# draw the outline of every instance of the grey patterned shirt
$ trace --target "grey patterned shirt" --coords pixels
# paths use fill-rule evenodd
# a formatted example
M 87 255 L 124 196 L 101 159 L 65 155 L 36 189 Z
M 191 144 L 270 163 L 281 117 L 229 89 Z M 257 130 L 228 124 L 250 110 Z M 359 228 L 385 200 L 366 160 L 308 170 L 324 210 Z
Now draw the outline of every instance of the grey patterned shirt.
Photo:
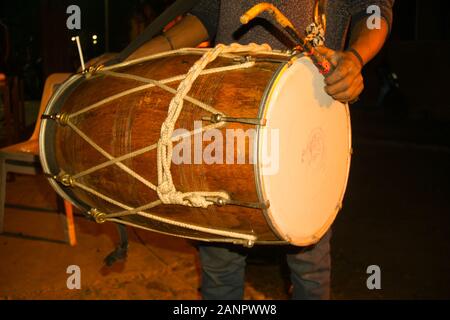
M 242 26 L 238 18 L 253 6 L 261 2 L 260 0 L 201 0 L 190 12 L 199 18 L 208 31 L 210 40 L 215 38 L 215 42 L 228 44 L 234 42 L 245 44 L 250 42 L 267 43 L 275 49 L 285 49 L 291 46 L 290 39 L 287 34 L 273 19 L 269 14 L 264 13 L 247 25 Z M 345 45 L 346 38 L 350 25 L 367 16 L 366 10 L 371 4 L 380 6 L 382 16 L 390 26 L 392 22 L 392 8 L 394 0 L 327 0 L 324 7 L 327 20 L 327 27 L 325 45 L 333 50 L 342 50 Z M 266 2 L 272 3 L 281 10 L 300 32 L 304 33 L 306 26 L 313 22 L 314 0 L 274 0 Z

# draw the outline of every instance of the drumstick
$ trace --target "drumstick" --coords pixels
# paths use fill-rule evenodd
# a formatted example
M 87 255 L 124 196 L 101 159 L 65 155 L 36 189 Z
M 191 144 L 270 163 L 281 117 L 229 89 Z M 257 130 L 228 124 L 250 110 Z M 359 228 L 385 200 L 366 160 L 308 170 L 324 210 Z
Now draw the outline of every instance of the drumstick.
M 245 14 L 240 17 L 241 24 L 246 24 L 257 16 L 262 12 L 267 11 L 274 16 L 277 22 L 285 28 L 290 28 L 296 32 L 298 37 L 299 36 L 294 27 L 287 17 L 282 14 L 281 11 L 272 4 L 263 2 L 256 5 L 249 9 Z
M 245 14 L 240 17 L 241 24 L 246 24 L 260 14 L 265 11 L 269 12 L 275 19 L 286 31 L 294 40 L 296 44 L 294 49 L 303 51 L 310 56 L 314 63 L 321 73 L 325 75 L 333 71 L 335 67 L 328 59 L 315 50 L 315 49 L 309 42 L 304 40 L 304 39 L 285 15 L 277 8 L 272 4 L 263 2 L 256 5 L 249 9 Z

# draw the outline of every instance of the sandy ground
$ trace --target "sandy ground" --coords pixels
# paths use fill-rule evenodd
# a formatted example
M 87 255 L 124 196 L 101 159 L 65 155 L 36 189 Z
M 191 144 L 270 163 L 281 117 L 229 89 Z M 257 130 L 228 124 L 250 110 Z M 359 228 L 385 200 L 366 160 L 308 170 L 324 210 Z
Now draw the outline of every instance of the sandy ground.
M 114 226 L 110 224 L 99 225 L 78 216 L 76 218 L 77 246 L 71 247 L 65 243 L 64 226 L 64 216 L 55 212 L 40 212 L 27 209 L 6 208 L 5 233 L 0 238 L 0 297 L 6 299 L 199 299 L 199 273 L 197 252 L 193 243 L 185 240 L 129 228 L 130 248 L 126 262 L 119 262 L 111 267 L 104 266 L 103 260 L 113 249 L 118 240 L 118 236 Z M 16 175 L 14 181 L 8 183 L 7 202 L 22 205 L 33 205 L 55 211 L 55 196 L 43 177 Z M 78 265 L 81 270 L 81 290 L 67 290 L 66 282 L 69 275 L 65 271 L 69 265 Z M 250 283 L 246 284 L 246 299 L 280 298 L 287 297 L 285 292 L 274 292 L 279 296 L 262 294 Z M 272 266 L 269 275 L 278 266 Z M 21 198 L 19 190 L 27 196 Z

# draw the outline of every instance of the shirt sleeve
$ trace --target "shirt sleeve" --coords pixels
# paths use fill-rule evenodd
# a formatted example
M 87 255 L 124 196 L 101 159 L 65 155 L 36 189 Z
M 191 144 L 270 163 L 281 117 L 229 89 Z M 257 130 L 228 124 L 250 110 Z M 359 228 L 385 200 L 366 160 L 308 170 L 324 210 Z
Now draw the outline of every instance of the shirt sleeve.
M 190 14 L 197 17 L 202 23 L 206 29 L 208 33 L 209 39 L 210 41 L 214 39 L 216 35 L 218 26 L 219 15 L 220 5 L 220 0 L 201 0 L 191 9 Z
M 381 17 L 384 18 L 388 25 L 389 32 L 390 32 L 393 18 L 393 14 L 392 10 L 394 2 L 394 0 L 348 0 L 347 3 L 347 9 L 352 18 L 353 23 L 358 21 L 364 18 L 370 17 L 373 13 L 373 11 L 367 12 L 368 7 L 376 4 L 380 9 Z

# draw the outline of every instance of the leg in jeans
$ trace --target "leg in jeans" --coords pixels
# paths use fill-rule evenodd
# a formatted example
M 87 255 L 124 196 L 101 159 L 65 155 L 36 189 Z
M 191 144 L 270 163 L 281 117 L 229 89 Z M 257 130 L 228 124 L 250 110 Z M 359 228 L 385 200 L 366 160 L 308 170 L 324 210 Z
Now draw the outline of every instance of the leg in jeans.
M 330 299 L 330 285 L 331 265 L 330 248 L 331 228 L 316 245 L 300 249 L 301 250 L 287 255 L 287 262 L 291 271 L 291 279 L 293 286 L 293 292 L 292 299 L 303 299 L 307 300 Z
M 244 287 L 244 279 L 246 260 L 246 255 L 232 247 L 215 245 L 200 245 L 199 250 L 202 273 L 201 278 L 201 292 L 203 299 L 214 300 L 220 299 L 227 300 L 234 300 L 243 299 Z

